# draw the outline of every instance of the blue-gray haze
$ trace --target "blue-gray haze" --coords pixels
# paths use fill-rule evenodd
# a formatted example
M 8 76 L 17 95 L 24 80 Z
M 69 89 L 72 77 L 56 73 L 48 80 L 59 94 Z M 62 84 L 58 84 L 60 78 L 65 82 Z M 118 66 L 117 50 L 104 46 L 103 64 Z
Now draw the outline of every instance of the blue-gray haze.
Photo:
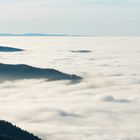
M 38 33 L 69 34 L 95 35 L 101 35 L 99 36 L 106 35 L 140 35 L 139 27 L 140 23 L 140 0 L 0 0 L 0 32 L 5 33 L 19 33 L 34 32 Z

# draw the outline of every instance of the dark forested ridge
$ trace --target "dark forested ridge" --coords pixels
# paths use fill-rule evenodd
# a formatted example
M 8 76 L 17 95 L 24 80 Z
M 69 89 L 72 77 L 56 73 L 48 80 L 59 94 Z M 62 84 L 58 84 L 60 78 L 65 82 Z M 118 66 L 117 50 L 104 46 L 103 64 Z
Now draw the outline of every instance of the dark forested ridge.
M 81 80 L 82 78 L 76 75 L 72 75 L 64 73 L 54 69 L 40 68 L 33 67 L 28 65 L 20 64 L 15 65 L 13 64 L 6 64 L 0 63 L 0 75 L 1 79 L 28 79 L 35 78 L 33 79 L 44 78 L 50 80 L 73 80 L 73 81 L 77 80 Z
M 30 133 L 19 128 L 6 121 L 4 121 L 0 120 L 0 140 L 41 140 L 41 139 L 31 133 Z
M 19 52 L 24 50 L 22 49 L 12 47 L 0 46 L 0 52 Z

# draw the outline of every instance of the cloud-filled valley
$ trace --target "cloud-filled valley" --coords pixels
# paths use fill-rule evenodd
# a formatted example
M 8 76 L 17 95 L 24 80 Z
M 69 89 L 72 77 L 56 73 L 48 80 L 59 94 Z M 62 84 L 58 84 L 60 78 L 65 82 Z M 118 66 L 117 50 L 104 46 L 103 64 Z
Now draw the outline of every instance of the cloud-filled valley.
M 83 77 L 83 81 L 73 84 L 72 84 L 65 80 L 59 81 L 47 81 L 43 79 L 21 79 L 17 81 L 6 81 L 0 83 L 0 119 L 7 120 L 19 126 L 23 129 L 33 132 L 37 135 L 45 140 L 82 140 L 115 140 L 132 139 L 136 140 L 140 139 L 139 133 L 140 129 L 139 125 L 140 109 L 140 71 L 139 73 L 140 65 L 139 63 L 140 59 L 140 50 L 139 46 L 140 44 L 139 37 L 39 37 L 35 39 L 34 37 L 1 37 L 0 40 L 3 43 L 0 43 L 1 46 L 13 46 L 25 50 L 17 53 L 9 52 L 0 52 L 0 62 L 7 64 L 25 64 L 42 68 L 53 68 L 65 73 L 74 74 Z M 74 53 L 69 50 L 88 50 L 92 53 Z

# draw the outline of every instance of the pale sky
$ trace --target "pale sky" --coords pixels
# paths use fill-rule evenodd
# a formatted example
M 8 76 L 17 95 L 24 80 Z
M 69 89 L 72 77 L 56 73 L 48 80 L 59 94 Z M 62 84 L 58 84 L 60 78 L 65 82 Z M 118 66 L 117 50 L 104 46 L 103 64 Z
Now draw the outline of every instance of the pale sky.
M 140 35 L 140 0 L 0 0 L 0 33 L 24 33 L 29 32 L 40 33 L 63 34 L 71 34 L 92 35 L 120 35 L 124 36 L 125 35 Z

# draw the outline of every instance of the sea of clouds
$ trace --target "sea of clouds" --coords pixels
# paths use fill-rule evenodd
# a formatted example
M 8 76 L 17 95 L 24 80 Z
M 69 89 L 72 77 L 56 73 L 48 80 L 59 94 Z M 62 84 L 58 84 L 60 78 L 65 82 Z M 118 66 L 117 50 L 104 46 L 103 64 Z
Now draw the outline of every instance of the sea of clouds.
M 44 79 L 23 79 L 16 81 L 1 81 L 0 86 L 0 119 L 7 120 L 26 130 L 33 132 L 45 140 L 123 140 L 140 140 L 140 128 L 139 124 L 140 112 L 140 37 L 0 37 L 0 45 L 24 49 L 26 51 L 20 52 L 0 52 L 0 63 L 13 64 L 27 64 L 31 66 L 53 68 L 71 74 L 76 74 L 83 77 L 83 80 L 79 83 L 72 84 L 70 81 L 47 81 Z

